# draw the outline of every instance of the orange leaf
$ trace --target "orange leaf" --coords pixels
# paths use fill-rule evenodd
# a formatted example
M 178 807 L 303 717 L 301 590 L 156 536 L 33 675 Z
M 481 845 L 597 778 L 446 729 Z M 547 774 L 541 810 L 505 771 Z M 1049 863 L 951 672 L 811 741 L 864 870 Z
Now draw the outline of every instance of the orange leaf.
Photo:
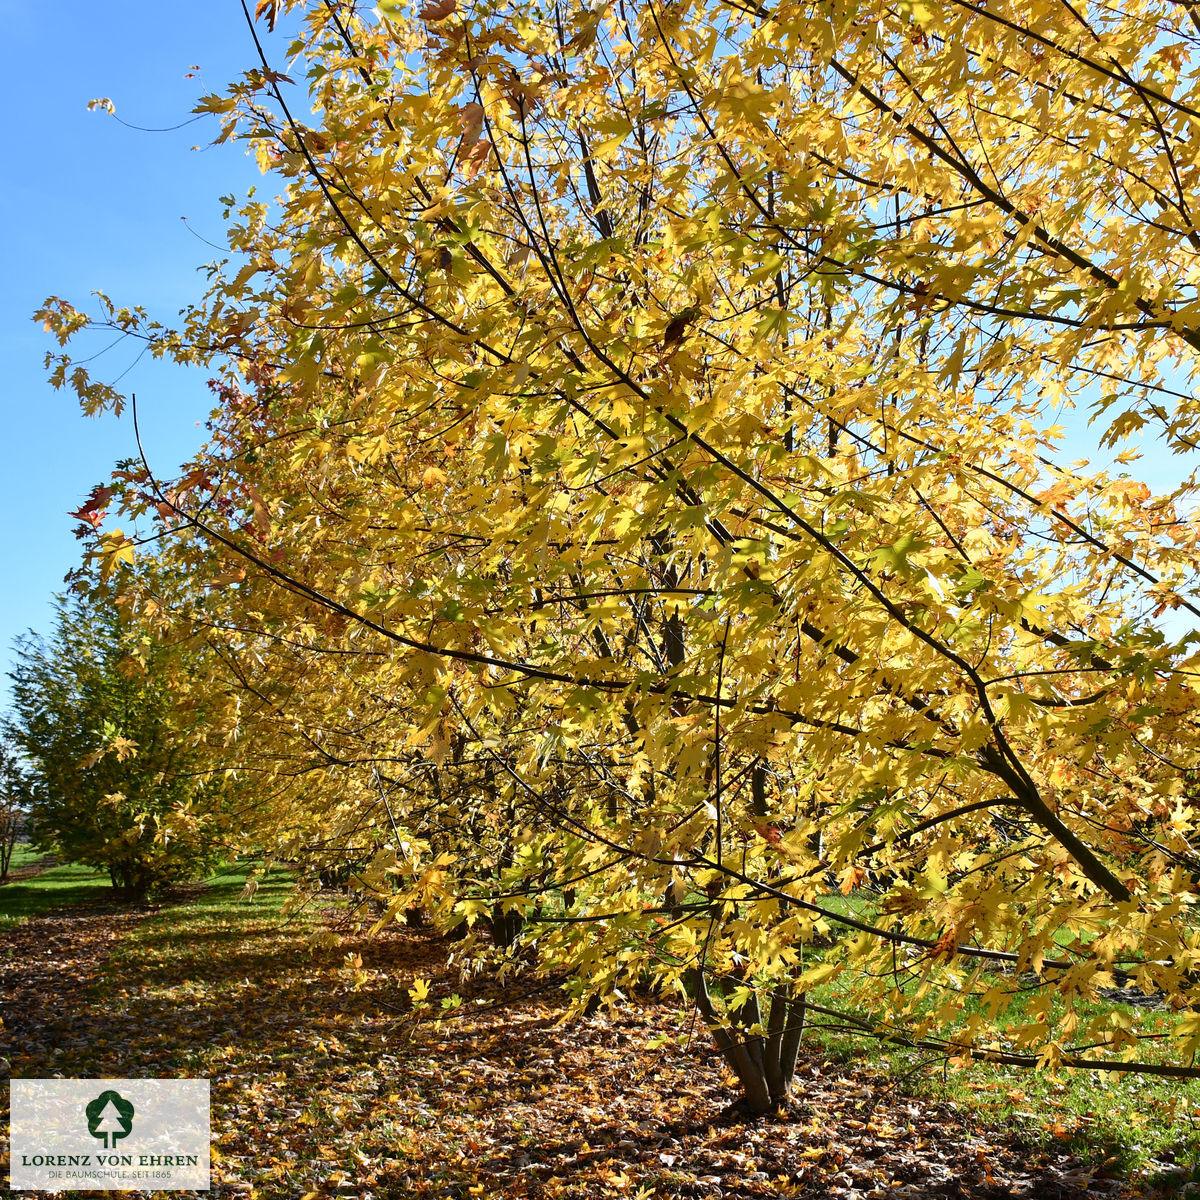
M 270 512 L 257 489 L 254 485 L 248 484 L 246 489 L 252 503 L 254 520 L 261 532 L 265 534 L 270 532 L 271 524 Z
M 473 102 L 465 105 L 459 111 L 458 117 L 462 130 L 464 142 L 471 143 L 478 141 L 483 125 L 485 113 L 483 106 L 478 103 Z
M 457 7 L 457 0 L 438 0 L 427 5 L 419 11 L 420 18 L 427 21 L 441 21 L 456 11 Z
M 487 140 L 480 140 L 464 158 L 465 174 L 468 179 L 474 179 L 485 163 L 492 148 L 492 143 Z

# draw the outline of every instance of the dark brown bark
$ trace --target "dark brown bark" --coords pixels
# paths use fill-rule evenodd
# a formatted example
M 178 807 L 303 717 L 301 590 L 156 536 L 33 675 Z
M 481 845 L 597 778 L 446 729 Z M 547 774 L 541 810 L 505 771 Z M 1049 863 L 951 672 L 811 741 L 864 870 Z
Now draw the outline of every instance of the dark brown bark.
M 725 1023 L 715 1010 L 704 972 L 694 967 L 689 973 L 689 981 L 697 1006 L 723 1056 L 736 1075 L 743 1089 L 743 1104 L 748 1111 L 761 1115 L 774 1112 L 789 1102 L 797 1055 L 804 1027 L 805 1005 L 803 997 L 794 998 L 789 985 L 782 986 L 773 992 L 766 1024 L 766 1034 L 752 1031 L 762 1026 L 762 1014 L 757 996 L 753 996 L 732 1019 L 732 1025 Z

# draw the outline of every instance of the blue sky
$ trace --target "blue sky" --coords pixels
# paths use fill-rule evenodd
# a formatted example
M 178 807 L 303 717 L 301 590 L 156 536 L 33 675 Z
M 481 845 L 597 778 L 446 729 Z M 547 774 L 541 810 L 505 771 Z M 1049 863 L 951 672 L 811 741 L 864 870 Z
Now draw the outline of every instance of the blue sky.
M 241 146 L 205 147 L 216 129 L 209 118 L 172 133 L 137 133 L 86 107 L 91 98 L 111 97 L 121 118 L 141 126 L 171 126 L 187 119 L 199 95 L 220 88 L 256 60 L 237 0 L 206 0 L 201 4 L 95 3 L 0 0 L 8 116 L 5 185 L 0 191 L 6 267 L 0 297 L 0 499 L 6 518 L 5 568 L 0 579 L 0 642 L 6 655 L 14 637 L 29 628 L 47 628 L 51 597 L 80 557 L 67 511 L 76 508 L 94 484 L 105 481 L 115 460 L 135 453 L 130 421 L 83 418 L 68 392 L 56 392 L 45 383 L 42 359 L 51 341 L 29 317 L 51 293 L 82 305 L 93 289 L 102 289 L 118 302 L 139 303 L 166 320 L 203 291 L 198 266 L 220 256 L 195 234 L 222 244 L 219 194 L 244 191 L 262 178 Z M 122 388 L 137 391 L 145 441 L 152 459 L 166 473 L 201 443 L 201 423 L 210 408 L 202 374 L 143 361 L 128 374 Z M 121 371 L 133 357 L 122 349 L 111 353 L 105 377 Z M 0 705 L 8 686 L 0 680 Z

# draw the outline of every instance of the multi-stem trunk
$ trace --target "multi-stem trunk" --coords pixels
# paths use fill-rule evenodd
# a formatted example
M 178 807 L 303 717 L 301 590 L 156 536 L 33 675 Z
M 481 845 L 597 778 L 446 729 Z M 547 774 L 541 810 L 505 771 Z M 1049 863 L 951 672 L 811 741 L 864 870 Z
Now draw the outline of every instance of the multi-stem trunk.
M 751 1113 L 770 1114 L 789 1102 L 799 1046 L 804 1030 L 806 1007 L 804 994 L 795 995 L 790 984 L 782 984 L 772 992 L 765 1024 L 757 996 L 753 996 L 737 1013 L 720 1015 L 714 1006 L 704 971 L 695 967 L 690 973 L 690 981 L 697 1006 L 725 1059 L 738 1078 L 743 1090 L 743 1103 Z

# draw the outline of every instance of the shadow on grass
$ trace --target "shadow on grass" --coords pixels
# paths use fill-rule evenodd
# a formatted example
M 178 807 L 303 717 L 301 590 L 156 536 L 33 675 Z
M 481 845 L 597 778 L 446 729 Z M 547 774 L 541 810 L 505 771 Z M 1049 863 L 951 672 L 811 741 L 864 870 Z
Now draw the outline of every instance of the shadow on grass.
M 1175 1196 L 1188 1181 L 1200 1184 L 1200 1104 L 1190 1103 L 1183 1089 L 1196 1087 L 1178 1080 L 1100 1072 L 1073 1072 L 1057 1077 L 1038 1072 L 980 1066 L 961 1071 L 945 1070 L 942 1060 L 869 1041 L 821 1038 L 824 1058 L 847 1069 L 876 1075 L 881 1091 L 955 1104 L 1017 1151 L 1081 1160 L 1102 1176 L 1137 1178 L 1149 1195 Z
M 0 928 L 59 907 L 76 906 L 111 906 L 118 903 L 107 875 L 85 866 L 67 864 L 51 868 L 25 880 L 14 881 L 0 888 Z

